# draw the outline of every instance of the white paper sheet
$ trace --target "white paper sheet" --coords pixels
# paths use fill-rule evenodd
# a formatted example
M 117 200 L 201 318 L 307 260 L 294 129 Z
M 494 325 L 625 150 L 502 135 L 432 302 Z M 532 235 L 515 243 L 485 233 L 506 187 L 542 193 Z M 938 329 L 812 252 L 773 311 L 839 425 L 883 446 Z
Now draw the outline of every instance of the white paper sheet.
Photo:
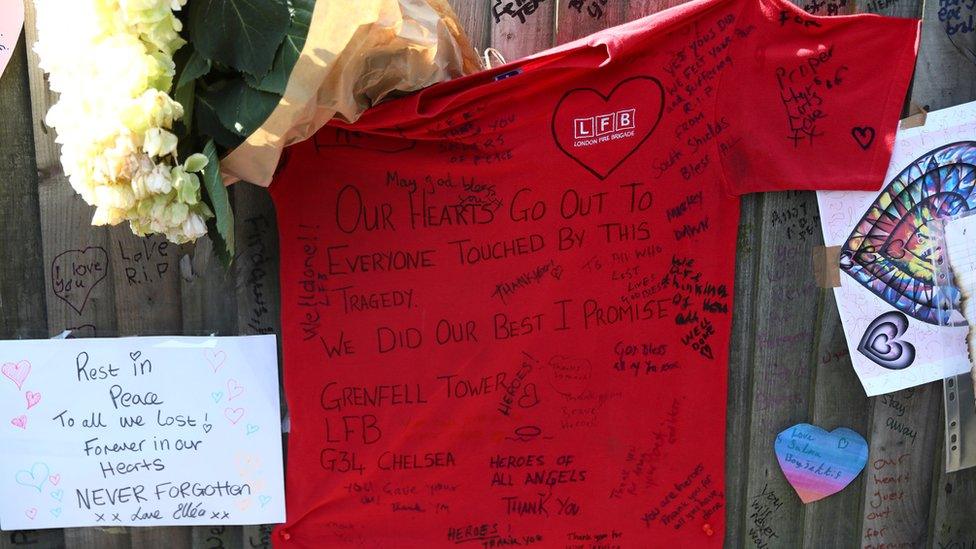
M 24 21 L 24 11 L 23 0 L 0 0 L 0 75 L 2 75 L 11 58 L 12 54 L 20 35 Z
M 868 396 L 872 396 L 919 385 L 969 371 L 970 367 L 966 343 L 968 328 L 959 310 L 951 311 L 952 319 L 933 318 L 931 304 L 938 300 L 923 297 L 933 296 L 930 257 L 926 256 L 928 248 L 928 228 L 919 228 L 918 221 L 969 210 L 976 206 L 976 194 L 972 194 L 974 173 L 971 160 L 976 159 L 976 102 L 930 113 L 924 126 L 899 131 L 887 175 L 880 192 L 817 192 L 826 246 L 842 246 L 841 263 L 860 267 L 841 269 L 841 286 L 834 289 L 853 364 Z M 895 294 L 884 295 L 883 289 L 894 287 L 916 294 L 900 300 Z M 876 282 L 874 292 L 864 280 L 880 280 L 894 272 L 896 281 Z M 872 239 L 859 238 L 867 226 L 877 231 Z M 876 245 L 875 256 L 865 253 L 864 241 Z
M 279 523 L 285 520 L 276 342 L 274 336 L 240 337 L 157 337 L 0 341 L 0 494 L 0 525 L 5 530 L 94 526 L 139 526 Z

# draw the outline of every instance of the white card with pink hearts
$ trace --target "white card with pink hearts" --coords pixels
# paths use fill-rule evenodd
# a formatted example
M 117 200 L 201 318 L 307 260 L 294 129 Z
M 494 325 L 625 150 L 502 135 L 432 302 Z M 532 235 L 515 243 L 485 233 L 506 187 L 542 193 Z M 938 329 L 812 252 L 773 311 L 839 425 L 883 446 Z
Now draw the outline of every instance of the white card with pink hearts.
M 281 523 L 285 518 L 277 349 L 275 335 L 230 337 L 149 337 L 0 341 L 0 448 L 0 501 L 0 530 L 99 526 L 239 525 Z
M 935 266 L 945 261 L 945 251 L 936 243 L 936 220 L 976 210 L 976 187 L 973 183 L 976 154 L 976 101 L 927 114 L 924 125 L 898 130 L 885 180 L 877 182 L 878 191 L 821 191 L 817 193 L 825 246 L 839 248 L 831 264 L 824 267 L 839 274 L 840 286 L 833 288 L 849 349 L 851 362 L 868 396 L 890 393 L 970 371 L 967 343 L 968 327 L 957 288 L 939 283 Z M 873 128 L 853 128 L 851 137 L 860 143 L 867 163 L 882 145 L 880 135 L 876 141 Z M 832 352 L 822 360 L 830 363 Z

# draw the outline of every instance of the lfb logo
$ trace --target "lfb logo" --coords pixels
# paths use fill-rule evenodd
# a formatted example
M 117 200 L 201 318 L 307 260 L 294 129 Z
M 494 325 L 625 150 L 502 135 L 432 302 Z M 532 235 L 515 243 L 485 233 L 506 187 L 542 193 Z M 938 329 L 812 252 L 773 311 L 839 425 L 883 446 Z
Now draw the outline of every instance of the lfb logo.
M 615 112 L 584 118 L 574 118 L 574 138 L 579 139 L 596 137 L 624 130 L 631 130 L 635 128 L 635 109 L 623 109 Z

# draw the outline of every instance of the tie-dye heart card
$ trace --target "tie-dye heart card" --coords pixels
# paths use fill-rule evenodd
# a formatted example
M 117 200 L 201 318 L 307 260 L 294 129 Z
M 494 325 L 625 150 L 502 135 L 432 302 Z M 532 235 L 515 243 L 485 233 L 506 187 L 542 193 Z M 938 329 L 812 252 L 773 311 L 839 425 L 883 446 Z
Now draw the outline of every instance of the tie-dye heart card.
M 887 174 L 878 192 L 822 191 L 817 193 L 825 245 L 839 247 L 840 284 L 834 291 L 854 367 L 868 396 L 892 392 L 970 371 L 966 339 L 969 328 L 960 310 L 959 294 L 954 288 L 937 285 L 934 264 L 943 258 L 943 251 L 934 244 L 934 220 L 976 209 L 976 102 L 930 113 L 922 126 L 899 130 Z
M 801 423 L 788 428 L 777 435 L 774 446 L 778 462 L 785 476 L 803 502 L 808 503 L 824 498 L 840 491 L 853 481 L 864 468 L 868 457 L 868 444 L 861 435 L 849 428 L 838 428 L 830 432 L 809 424 Z

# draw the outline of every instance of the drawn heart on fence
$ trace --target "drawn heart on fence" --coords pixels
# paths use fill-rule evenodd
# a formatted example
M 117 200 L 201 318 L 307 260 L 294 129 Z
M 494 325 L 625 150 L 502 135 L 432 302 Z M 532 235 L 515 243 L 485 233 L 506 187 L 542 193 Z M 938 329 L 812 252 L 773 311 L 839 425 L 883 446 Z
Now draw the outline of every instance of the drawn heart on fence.
M 53 291 L 57 297 L 66 302 L 76 313 L 81 314 L 85 307 L 95 286 L 99 284 L 107 276 L 108 255 L 103 247 L 88 247 L 83 250 L 68 250 L 55 257 L 52 262 L 51 269 Z
M 213 351 L 204 351 L 206 359 L 210 364 L 215 374 L 224 364 L 227 358 L 227 356 L 225 352 L 221 350 Z
M 32 465 L 31 470 L 20 470 L 16 472 L 15 477 L 16 483 L 25 486 L 33 488 L 40 492 L 42 491 L 44 485 L 48 480 L 50 473 L 49 466 L 41 462 L 37 462 Z
M 857 143 L 863 150 L 867 150 L 871 145 L 875 138 L 875 129 L 872 127 L 853 127 L 851 131 L 851 135 Z
M 240 396 L 244 393 L 244 387 L 237 382 L 237 381 L 233 379 L 229 379 L 227 382 L 228 396 L 228 401 L 232 400 Z
M 37 405 L 41 400 L 41 393 L 36 393 L 32 391 L 26 391 L 25 397 L 27 405 L 27 410 Z
M 228 408 L 230 407 L 224 409 L 224 416 L 230 423 L 236 425 L 243 417 L 246 411 L 242 408 Z
M 641 147 L 654 132 L 662 117 L 664 106 L 664 90 L 659 80 L 646 76 L 634 76 L 619 82 L 605 95 L 594 88 L 576 88 L 565 93 L 555 107 L 551 123 L 551 130 L 554 141 L 561 151 L 601 180 L 607 177 L 629 157 Z
M 899 311 L 889 311 L 879 316 L 870 323 L 860 341 L 857 350 L 862 354 L 883 368 L 894 370 L 905 369 L 913 363 L 916 355 L 916 349 L 912 343 L 899 339 L 906 333 L 909 323 L 907 316 Z
M 31 365 L 29 361 L 25 360 L 14 363 L 6 363 L 0 368 L 0 372 L 5 377 L 12 381 L 17 387 L 19 391 L 31 372 Z
M 27 423 L 27 415 L 21 415 L 11 419 L 10 424 L 21 429 L 26 429 Z
M 777 435 L 774 446 L 777 460 L 786 478 L 804 503 L 809 503 L 839 492 L 852 482 L 865 467 L 868 456 L 868 444 L 861 435 L 848 428 L 838 428 L 830 432 L 813 425 L 802 423 L 788 428 Z

